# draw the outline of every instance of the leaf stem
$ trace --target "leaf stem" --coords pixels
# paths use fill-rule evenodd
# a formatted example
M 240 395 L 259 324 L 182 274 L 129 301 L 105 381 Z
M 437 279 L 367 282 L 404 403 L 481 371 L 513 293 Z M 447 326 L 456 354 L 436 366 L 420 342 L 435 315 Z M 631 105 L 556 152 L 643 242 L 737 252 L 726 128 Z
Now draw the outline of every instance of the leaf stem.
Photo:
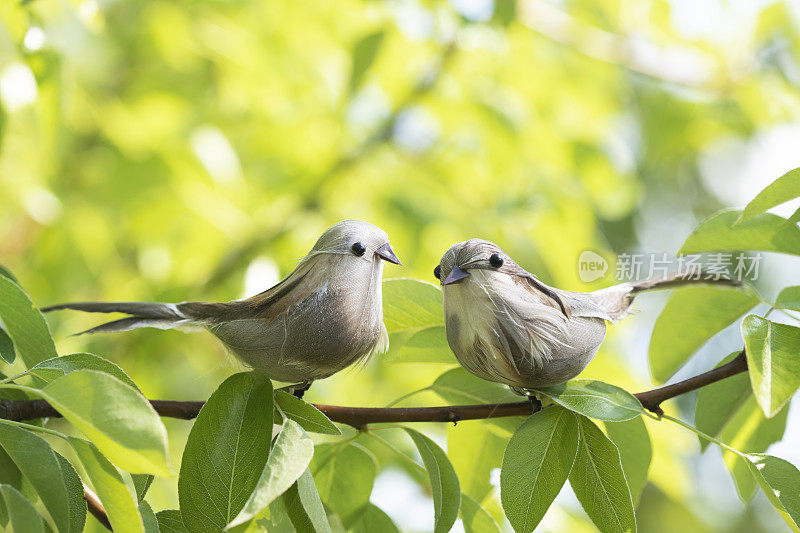
M 413 465 L 419 470 L 424 473 L 428 472 L 420 465 L 410 457 L 397 448 L 393 445 L 384 439 L 373 433 L 372 431 L 367 430 L 363 432 L 369 436 L 381 443 L 381 444 Z M 403 429 L 399 425 L 396 429 Z M 384 429 L 390 429 L 388 428 L 381 428 Z

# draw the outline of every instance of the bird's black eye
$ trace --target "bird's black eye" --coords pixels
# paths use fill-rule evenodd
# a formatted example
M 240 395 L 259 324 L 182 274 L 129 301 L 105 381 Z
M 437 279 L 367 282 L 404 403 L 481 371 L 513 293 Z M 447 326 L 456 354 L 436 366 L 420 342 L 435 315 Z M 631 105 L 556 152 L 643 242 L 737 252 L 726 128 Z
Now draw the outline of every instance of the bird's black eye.
M 502 267 L 504 260 L 499 254 L 495 253 L 490 256 L 489 261 L 490 265 L 496 268 Z
M 435 278 L 440 279 L 441 279 L 441 268 L 438 264 L 434 269 L 433 273 Z
M 366 248 L 364 244 L 360 242 L 355 242 L 352 246 L 351 248 L 353 253 L 357 256 L 363 256 L 366 250 Z

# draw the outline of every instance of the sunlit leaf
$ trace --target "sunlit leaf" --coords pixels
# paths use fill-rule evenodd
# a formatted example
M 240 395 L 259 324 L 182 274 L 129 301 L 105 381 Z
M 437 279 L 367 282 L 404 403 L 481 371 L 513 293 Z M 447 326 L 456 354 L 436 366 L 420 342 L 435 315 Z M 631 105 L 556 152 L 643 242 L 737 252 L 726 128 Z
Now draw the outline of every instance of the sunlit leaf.
M 792 464 L 782 459 L 767 455 L 755 455 L 747 459 L 747 465 L 768 499 L 793 531 L 800 532 L 800 471 Z
M 331 529 L 321 500 L 310 471 L 306 469 L 298 479 L 285 493 L 284 498 L 287 514 L 296 531 L 313 531 L 317 533 L 330 533 Z
M 434 284 L 410 278 L 397 278 L 383 281 L 383 308 L 384 322 L 389 334 L 400 331 L 419 330 L 435 326 L 444 326 L 443 302 L 441 290 Z
M 137 386 L 133 381 L 119 366 L 112 362 L 99 356 L 88 353 L 75 353 L 46 360 L 39 363 L 30 369 L 31 373 L 48 383 L 59 377 L 70 373 L 76 370 L 94 370 L 107 373 L 136 389 L 139 390 Z
M 732 323 L 740 316 L 759 303 L 759 299 L 754 292 L 721 286 L 693 286 L 677 290 L 670 298 L 657 320 L 651 337 L 649 349 L 649 360 L 652 377 L 657 381 L 665 382 L 687 362 L 690 357 L 714 335 Z
M 758 194 L 745 208 L 736 222 L 736 224 L 743 223 L 764 212 L 771 208 L 779 205 L 800 196 L 800 169 L 795 169 L 788 172 L 773 182 L 761 191 Z
M 228 529 L 244 523 L 253 518 L 279 496 L 285 492 L 307 469 L 314 453 L 314 443 L 298 423 L 288 418 L 284 423 L 269 454 L 266 464 L 253 491 L 237 516 L 227 525 Z
M 718 213 L 702 222 L 688 238 L 679 253 L 688 254 L 710 251 L 733 251 L 746 250 L 772 252 L 800 255 L 800 228 L 779 216 L 768 213 L 759 214 L 741 224 L 734 225 L 740 215 L 739 211 L 730 210 Z
M 482 421 L 464 421 L 447 428 L 447 444 L 448 456 L 458 476 L 460 482 L 462 493 L 470 496 L 481 502 L 493 488 L 489 478 L 492 470 L 501 466 L 504 451 L 508 441 L 507 437 L 499 435 L 494 427 Z
M 517 533 L 529 533 L 536 528 L 569 476 L 578 449 L 579 431 L 575 415 L 569 410 L 559 407 L 548 407 L 532 415 L 518 429 L 509 441 L 503 459 L 500 482 L 502 503 L 506 516 Z
M 458 478 L 453 467 L 444 451 L 430 438 L 415 430 L 408 428 L 404 428 L 414 442 L 429 475 L 434 506 L 434 533 L 445 533 L 449 531 L 457 518 L 461 499 L 460 487 Z
M 746 350 L 751 385 L 759 405 L 768 417 L 774 416 L 791 398 L 800 386 L 800 328 L 793 326 L 771 322 L 755 315 L 749 315 L 743 320 L 741 328 Z
M 38 513 L 32 503 L 23 496 L 20 492 L 10 485 L 0 484 L 0 496 L 2 496 L 9 519 L 10 530 L 16 533 L 45 533 L 44 521 Z
M 460 513 L 465 533 L 501 533 L 500 528 L 490 514 L 475 500 L 465 494 L 462 494 Z
M 570 380 L 572 381 L 549 387 L 541 388 L 537 390 L 558 404 L 568 409 L 592 418 L 607 421 L 623 421 L 632 419 L 644 413 L 641 403 L 630 393 L 619 387 L 601 381 L 591 380 Z
M 775 307 L 781 309 L 788 309 L 800 312 L 800 286 L 792 286 L 790 287 L 786 287 L 780 291 L 776 299 Z
M 57 356 L 56 350 L 47 325 L 42 315 L 22 289 L 15 283 L 4 276 L 0 276 L 0 319 L 6 332 L 14 344 L 17 353 L 29 368 L 42 361 Z
M 636 531 L 636 523 L 631 495 L 625 477 L 617 448 L 591 420 L 578 414 L 578 423 L 580 430 L 580 441 L 576 458 L 569 477 L 571 487 L 582 506 L 597 527 L 604 532 L 617 532 Z
M 639 499 L 648 479 L 648 473 L 652 457 L 652 444 L 643 417 L 639 417 L 623 422 L 605 422 L 606 434 L 616 446 L 619 452 L 625 477 L 629 486 L 634 505 L 638 504 Z
M 788 405 L 771 418 L 767 418 L 757 404 L 752 394 L 749 394 L 747 400 L 731 419 L 719 435 L 720 440 L 728 444 L 736 450 L 747 453 L 759 453 L 767 451 L 770 445 L 778 441 L 783 437 L 786 427 L 788 412 Z M 724 448 L 722 454 L 724 462 L 733 479 L 738 493 L 743 502 L 747 502 L 752 498 L 756 489 L 755 481 L 750 474 L 747 466 L 739 455 Z
M 119 532 L 141 533 L 145 531 L 142 519 L 139 513 L 136 495 L 132 493 L 125 483 L 121 474 L 99 451 L 93 444 L 78 438 L 70 438 L 69 442 L 83 465 L 87 475 L 102 503 L 114 531 Z
M 328 508 L 340 516 L 344 523 L 348 524 L 369 501 L 377 471 L 377 461 L 369 451 L 357 444 L 351 443 L 343 447 L 332 444 L 325 444 L 316 446 L 313 460 L 310 467 L 319 495 Z
M 723 429 L 751 396 L 751 390 L 749 378 L 746 373 L 741 373 L 702 387 L 698 392 L 695 410 L 695 426 L 704 433 L 713 437 L 717 437 Z M 734 352 L 720 362 L 717 367 L 724 365 L 738 356 L 741 352 Z M 701 450 L 705 449 L 709 443 L 706 439 L 699 437 Z
M 277 405 L 285 415 L 299 424 L 304 430 L 312 432 L 334 435 L 340 435 L 341 431 L 332 421 L 314 406 L 295 396 L 282 391 L 275 391 L 275 401 Z
M 270 382 L 254 373 L 238 373 L 226 379 L 203 406 L 190 432 L 183 456 L 178 484 L 178 493 L 183 523 L 189 532 L 221 531 L 239 514 L 259 481 L 270 452 L 273 415 L 273 392 Z
M 100 450 L 103 454 L 119 467 L 134 473 L 151 473 L 161 476 L 169 476 L 167 440 L 166 430 L 160 418 L 140 392 L 108 374 L 92 370 L 76 370 L 54 380 L 41 389 L 8 384 L 2 386 L 20 389 L 46 400 L 63 416 L 86 435 Z

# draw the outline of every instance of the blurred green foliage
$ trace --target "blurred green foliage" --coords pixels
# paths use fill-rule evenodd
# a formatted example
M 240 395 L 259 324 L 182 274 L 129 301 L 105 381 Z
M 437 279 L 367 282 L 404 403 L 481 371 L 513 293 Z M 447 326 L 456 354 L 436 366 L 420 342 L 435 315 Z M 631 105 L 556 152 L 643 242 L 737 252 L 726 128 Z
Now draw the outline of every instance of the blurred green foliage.
M 496 240 L 523 266 L 559 287 L 584 291 L 609 282 L 580 283 L 576 266 L 579 252 L 589 249 L 606 257 L 641 246 L 642 228 L 655 215 L 662 235 L 724 207 L 700 175 L 702 154 L 727 138 L 744 139 L 800 116 L 800 94 L 797 90 L 800 47 L 796 7 L 783 2 L 724 5 L 696 12 L 707 31 L 687 31 L 686 5 L 659 0 L 478 1 L 263 1 L 5 0 L 0 7 L 0 256 L 38 305 L 70 300 L 222 300 L 242 297 L 248 266 L 252 277 L 273 265 L 284 276 L 326 227 L 343 218 L 363 218 L 387 230 L 405 268 L 388 267 L 386 276 L 411 276 L 432 280 L 431 270 L 449 244 L 475 236 Z M 67 337 L 93 324 L 92 316 L 64 315 L 51 320 L 60 353 L 90 351 L 111 358 L 133 377 L 149 398 L 204 399 L 239 366 L 209 336 L 147 330 L 119 336 Z M 695 439 L 663 425 L 651 429 L 654 451 L 650 484 L 641 501 L 649 517 L 687 515 L 689 531 L 768 528 L 748 511 L 740 527 L 732 518 L 719 523 L 720 509 L 692 506 L 692 492 L 714 489 L 695 485 L 685 455 L 696 450 Z M 404 393 L 427 386 L 450 365 L 374 362 L 361 371 L 347 371 L 314 386 L 308 399 L 350 405 L 383 405 Z M 584 376 L 607 380 L 633 391 L 648 387 L 647 379 L 628 371 L 614 331 Z M 176 507 L 175 480 L 158 479 L 150 493 L 155 509 Z M 190 424 L 167 419 L 173 464 L 178 464 Z M 549 523 L 585 529 L 584 518 L 567 506 Z M 407 399 L 406 406 L 441 402 L 431 391 Z M 397 459 L 365 440 L 385 468 Z M 670 520 L 651 520 L 648 531 L 666 527 Z M 483 504 L 499 517 L 497 501 Z

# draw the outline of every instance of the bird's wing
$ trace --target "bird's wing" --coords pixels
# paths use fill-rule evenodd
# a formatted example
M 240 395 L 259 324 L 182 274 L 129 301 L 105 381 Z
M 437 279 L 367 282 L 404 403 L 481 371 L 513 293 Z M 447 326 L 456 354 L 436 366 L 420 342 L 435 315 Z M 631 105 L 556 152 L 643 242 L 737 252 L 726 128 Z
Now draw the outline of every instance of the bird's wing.
M 284 279 L 272 287 L 250 298 L 223 303 L 185 302 L 177 305 L 178 309 L 186 315 L 196 320 L 214 323 L 255 318 L 261 318 L 271 322 L 278 316 L 309 297 L 325 280 L 309 275 L 313 268 L 314 261 L 304 260 Z
M 514 264 L 508 266 L 509 272 L 517 283 L 535 297 L 543 304 L 559 309 L 563 313 L 566 318 L 570 318 L 573 312 L 570 301 L 562 296 L 562 291 L 549 286 L 541 281 L 535 276 L 518 265 Z

